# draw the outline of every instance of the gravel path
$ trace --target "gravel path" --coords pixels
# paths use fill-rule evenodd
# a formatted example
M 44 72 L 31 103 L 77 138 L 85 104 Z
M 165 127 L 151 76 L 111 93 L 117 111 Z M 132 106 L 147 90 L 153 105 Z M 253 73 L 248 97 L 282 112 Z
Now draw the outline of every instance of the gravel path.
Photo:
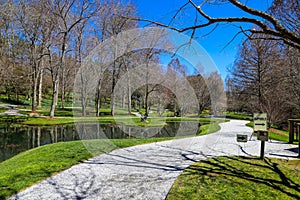
M 17 105 L 4 104 L 0 104 L 0 108 L 3 108 L 8 110 L 2 113 L 0 113 L 0 115 L 4 115 L 19 116 L 28 116 L 23 114 L 17 113 L 19 112 L 19 108 L 18 110 Z
M 72 167 L 65 171 L 27 189 L 10 199 L 28 199 L 32 200 L 49 199 L 137 199 L 165 199 L 173 183 L 182 171 L 188 166 L 194 162 L 211 157 L 224 155 L 259 156 L 260 150 L 260 142 L 254 137 L 246 143 L 236 143 L 236 134 L 247 134 L 249 138 L 253 130 L 245 126 L 246 121 L 233 120 L 229 122 L 221 124 L 221 131 L 213 134 L 198 137 L 188 138 L 142 145 L 116 150 L 110 153 L 104 154 Z M 266 156 L 272 157 L 289 158 L 297 157 L 297 153 L 292 151 L 297 146 L 274 141 L 270 141 L 266 143 Z

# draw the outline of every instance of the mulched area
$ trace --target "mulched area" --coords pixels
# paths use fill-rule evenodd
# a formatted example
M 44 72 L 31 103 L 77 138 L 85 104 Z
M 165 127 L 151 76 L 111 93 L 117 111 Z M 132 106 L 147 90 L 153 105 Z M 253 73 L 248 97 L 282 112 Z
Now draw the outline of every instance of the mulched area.
M 268 131 L 278 134 L 286 136 L 288 134 L 285 132 L 277 129 L 271 128 L 269 128 Z

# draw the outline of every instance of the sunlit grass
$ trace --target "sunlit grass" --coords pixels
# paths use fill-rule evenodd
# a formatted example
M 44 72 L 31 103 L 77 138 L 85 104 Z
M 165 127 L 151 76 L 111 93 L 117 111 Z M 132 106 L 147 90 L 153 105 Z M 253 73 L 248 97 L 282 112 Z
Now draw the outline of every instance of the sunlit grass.
M 175 182 L 168 195 L 167 199 L 171 200 L 176 199 L 209 199 L 213 200 L 218 199 L 276 199 L 280 200 L 295 199 L 300 199 L 300 160 L 296 160 L 266 159 L 264 161 L 257 158 L 233 157 L 220 157 L 201 161 L 193 164 L 182 173 Z

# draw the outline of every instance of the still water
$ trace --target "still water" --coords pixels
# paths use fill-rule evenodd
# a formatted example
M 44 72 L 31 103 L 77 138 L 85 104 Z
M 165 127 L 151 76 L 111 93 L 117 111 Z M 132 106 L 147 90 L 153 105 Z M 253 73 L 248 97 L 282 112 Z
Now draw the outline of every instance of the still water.
M 8 124 L 0 124 L 0 162 L 10 158 L 21 152 L 40 146 L 60 142 L 90 139 L 111 139 L 134 138 L 157 137 L 171 137 L 187 135 L 195 135 L 200 125 L 200 124 L 194 122 L 190 122 L 183 124 L 183 122 L 170 122 L 162 127 L 130 127 L 114 124 L 87 124 L 83 123 L 74 125 L 62 125 L 35 127 L 37 126 L 27 126 L 15 127 Z

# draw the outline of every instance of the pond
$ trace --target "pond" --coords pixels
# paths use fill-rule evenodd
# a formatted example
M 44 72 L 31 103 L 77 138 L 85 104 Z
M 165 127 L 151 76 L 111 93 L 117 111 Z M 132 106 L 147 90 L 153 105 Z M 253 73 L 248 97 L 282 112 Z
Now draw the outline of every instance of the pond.
M 195 131 L 200 125 L 199 123 L 191 122 L 186 123 L 180 122 L 168 122 L 164 127 L 132 127 L 114 124 L 90 124 L 82 123 L 74 125 L 73 124 L 69 125 L 40 126 L 22 126 L 18 127 L 12 126 L 8 123 L 4 124 L 0 124 L 0 162 L 10 158 L 21 152 L 40 146 L 58 142 L 91 139 L 111 139 L 134 138 L 157 137 L 173 137 L 181 135 L 195 135 Z

